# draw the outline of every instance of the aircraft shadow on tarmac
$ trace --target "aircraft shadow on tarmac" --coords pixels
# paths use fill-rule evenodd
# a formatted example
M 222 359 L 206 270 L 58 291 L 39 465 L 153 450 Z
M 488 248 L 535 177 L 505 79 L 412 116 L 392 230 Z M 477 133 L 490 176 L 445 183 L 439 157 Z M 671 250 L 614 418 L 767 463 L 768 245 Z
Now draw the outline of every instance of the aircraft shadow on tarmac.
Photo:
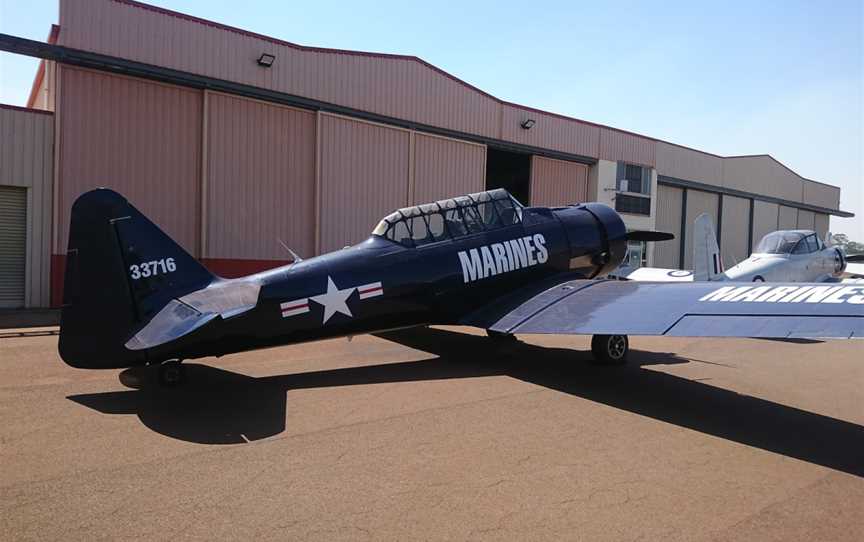
M 166 390 L 150 385 L 137 390 L 68 396 L 70 400 L 106 414 L 134 414 L 151 430 L 180 440 L 208 444 L 235 444 L 274 436 L 285 430 L 287 392 L 291 390 L 366 384 L 435 380 L 503 375 L 672 424 L 844 472 L 864 477 L 864 427 L 858 425 L 642 367 L 647 365 L 689 362 L 673 354 L 631 350 L 629 365 L 618 367 L 591 366 L 589 352 L 540 347 L 521 343 L 511 346 L 492 346 L 486 337 L 432 328 L 417 328 L 381 334 L 377 336 L 438 356 L 428 360 L 402 362 L 257 378 L 198 364 L 188 364 L 189 381 L 181 390 Z M 120 374 L 128 380 L 132 369 Z

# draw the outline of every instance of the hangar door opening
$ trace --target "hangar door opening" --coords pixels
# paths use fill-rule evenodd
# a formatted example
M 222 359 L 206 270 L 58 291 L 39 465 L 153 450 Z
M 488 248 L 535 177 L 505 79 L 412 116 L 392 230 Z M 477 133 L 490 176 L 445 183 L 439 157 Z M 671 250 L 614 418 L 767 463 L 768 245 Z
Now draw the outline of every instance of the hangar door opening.
M 523 154 L 489 148 L 487 152 L 486 175 L 486 190 L 501 188 L 508 190 L 517 200 L 526 205 L 530 203 L 530 193 L 529 189 L 531 169 L 531 155 Z
M 24 306 L 25 283 L 26 235 L 26 188 L 6 186 L 0 186 L 0 308 L 17 308 Z

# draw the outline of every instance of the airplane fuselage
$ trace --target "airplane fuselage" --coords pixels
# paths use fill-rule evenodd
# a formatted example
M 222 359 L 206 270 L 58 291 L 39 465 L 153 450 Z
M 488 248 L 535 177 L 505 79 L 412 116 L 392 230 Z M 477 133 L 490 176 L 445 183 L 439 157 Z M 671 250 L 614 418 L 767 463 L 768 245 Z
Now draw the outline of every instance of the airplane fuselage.
M 749 282 L 753 281 L 778 282 L 823 282 L 840 275 L 845 267 L 842 255 L 836 247 L 829 247 L 812 253 L 804 254 L 764 254 L 754 253 L 747 259 L 724 272 L 722 280 Z
M 543 209 L 526 208 L 521 223 L 452 240 L 409 248 L 378 236 L 372 236 L 360 244 L 238 280 L 260 281 L 261 289 L 255 308 L 239 316 L 219 321 L 213 328 L 190 336 L 187 345 L 168 344 L 164 352 L 152 351 L 149 358 L 175 357 L 188 358 L 223 354 L 275 345 L 282 345 L 420 325 L 457 323 L 459 318 L 524 285 L 563 275 L 592 276 L 596 270 L 590 266 L 571 267 L 571 255 L 580 248 L 571 246 L 561 215 L 586 212 L 577 208 L 566 208 L 551 213 Z
M 557 208 L 523 208 L 520 221 L 447 237 L 435 242 L 398 242 L 377 234 L 354 246 L 239 279 L 216 279 L 204 288 L 173 299 L 144 315 L 130 338 L 117 337 L 126 344 L 97 360 L 87 345 L 61 344 L 61 353 L 68 364 L 84 367 L 119 367 L 219 355 L 259 348 L 428 324 L 458 323 L 462 318 L 517 289 L 564 277 L 591 278 L 615 268 L 624 255 L 626 230 L 618 214 L 600 203 Z M 143 264 L 133 264 L 130 283 L 140 306 L 146 306 L 147 282 L 167 271 L 157 263 L 153 276 L 142 277 Z M 69 308 L 67 321 L 71 322 L 74 303 Z

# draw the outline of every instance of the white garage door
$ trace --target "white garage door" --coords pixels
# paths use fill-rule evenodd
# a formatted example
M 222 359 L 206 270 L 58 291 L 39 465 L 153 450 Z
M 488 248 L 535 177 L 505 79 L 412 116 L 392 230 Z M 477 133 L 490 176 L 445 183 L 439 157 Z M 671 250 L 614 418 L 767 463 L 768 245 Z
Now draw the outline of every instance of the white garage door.
M 15 308 L 24 306 L 25 278 L 26 238 L 26 188 L 0 186 L 0 308 Z

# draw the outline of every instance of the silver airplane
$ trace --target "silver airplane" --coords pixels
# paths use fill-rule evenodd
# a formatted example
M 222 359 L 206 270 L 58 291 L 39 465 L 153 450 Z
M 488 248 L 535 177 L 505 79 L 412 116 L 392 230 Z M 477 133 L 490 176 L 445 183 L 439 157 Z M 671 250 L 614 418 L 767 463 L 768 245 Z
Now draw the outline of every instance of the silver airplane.
M 840 282 L 850 262 L 864 261 L 864 257 L 858 255 L 848 257 L 842 247 L 834 246 L 829 232 L 823 242 L 813 230 L 781 230 L 769 233 L 762 238 L 749 258 L 724 271 L 722 260 L 710 216 L 702 213 L 694 222 L 693 270 L 684 270 L 643 267 L 634 269 L 620 268 L 613 275 L 617 278 L 639 281 L 668 282 L 707 281 L 764 282 Z M 857 262 L 852 267 L 861 266 Z

